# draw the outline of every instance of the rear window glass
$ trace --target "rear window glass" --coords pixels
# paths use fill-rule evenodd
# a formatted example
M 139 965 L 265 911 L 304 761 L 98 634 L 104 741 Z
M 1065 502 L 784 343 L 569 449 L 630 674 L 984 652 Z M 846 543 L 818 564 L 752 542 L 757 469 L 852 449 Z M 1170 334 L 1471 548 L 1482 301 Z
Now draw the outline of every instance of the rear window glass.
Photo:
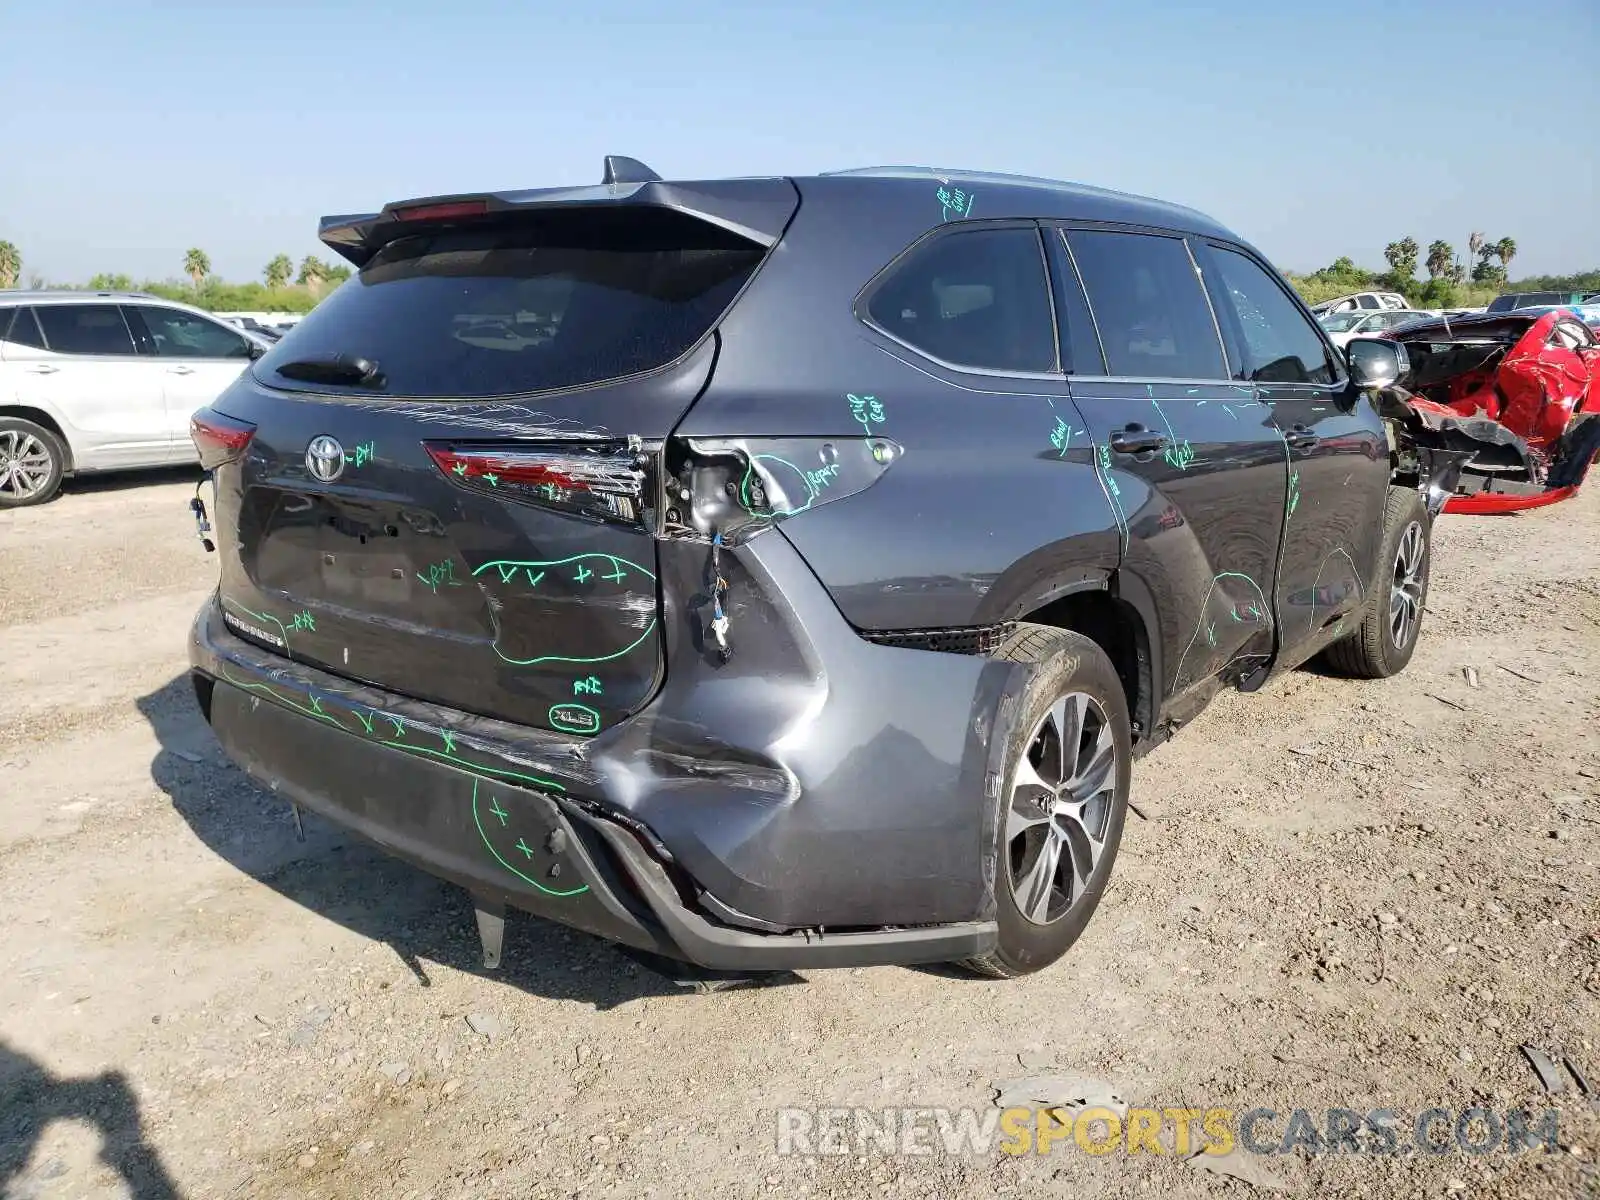
M 92 305 L 61 304 L 36 306 L 35 312 L 50 350 L 66 354 L 133 356 L 136 352 L 131 336 L 119 309 L 114 304 Z
M 392 243 L 313 311 L 257 364 L 269 380 L 277 366 L 298 360 L 319 360 L 341 355 L 374 361 L 384 380 L 381 395 L 480 398 L 574 387 L 647 371 L 678 358 L 713 326 L 761 261 L 765 249 L 714 226 L 667 210 L 634 208 L 582 213 L 528 215 L 487 227 L 425 233 Z

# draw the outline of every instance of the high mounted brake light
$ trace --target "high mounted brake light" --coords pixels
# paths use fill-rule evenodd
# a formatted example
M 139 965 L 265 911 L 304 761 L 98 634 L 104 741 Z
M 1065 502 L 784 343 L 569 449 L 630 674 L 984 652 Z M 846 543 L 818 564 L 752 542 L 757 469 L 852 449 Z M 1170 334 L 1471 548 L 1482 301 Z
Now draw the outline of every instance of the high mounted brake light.
M 256 426 L 221 413 L 210 407 L 203 407 L 191 416 L 190 434 L 204 468 L 211 470 L 241 457 L 255 434 Z
M 470 216 L 485 215 L 488 211 L 488 200 L 470 200 L 417 206 L 395 210 L 393 216 L 399 221 L 447 220 Z

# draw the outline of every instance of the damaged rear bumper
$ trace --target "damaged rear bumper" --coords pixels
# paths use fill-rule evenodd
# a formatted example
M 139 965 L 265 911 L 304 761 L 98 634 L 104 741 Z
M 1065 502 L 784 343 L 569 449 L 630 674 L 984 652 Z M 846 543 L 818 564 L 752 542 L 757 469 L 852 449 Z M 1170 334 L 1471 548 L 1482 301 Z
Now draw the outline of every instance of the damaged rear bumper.
M 589 739 L 510 725 L 383 692 L 257 648 L 226 629 L 213 599 L 194 624 L 190 656 L 200 705 L 228 755 L 269 788 L 489 902 L 508 904 L 630 946 L 717 969 L 746 970 L 942 961 L 981 954 L 994 946 L 992 824 L 1008 724 L 1028 668 L 987 658 L 871 644 L 850 628 L 782 534 L 770 534 L 724 558 L 737 654 L 725 665 L 704 643 L 701 547 L 663 545 L 661 574 L 670 666 L 662 692 L 635 716 Z

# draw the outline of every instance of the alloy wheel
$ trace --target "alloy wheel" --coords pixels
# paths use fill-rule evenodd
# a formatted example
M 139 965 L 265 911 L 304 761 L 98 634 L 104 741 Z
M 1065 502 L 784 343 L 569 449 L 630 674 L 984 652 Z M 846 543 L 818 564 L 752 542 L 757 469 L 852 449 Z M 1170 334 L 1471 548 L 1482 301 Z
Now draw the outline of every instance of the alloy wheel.
M 16 500 L 27 499 L 42 491 L 49 482 L 53 469 L 53 462 L 49 449 L 34 435 L 21 430 L 0 430 L 0 495 Z
M 1030 922 L 1042 926 L 1057 922 L 1087 894 L 1089 881 L 1104 852 L 1112 814 L 1118 774 L 1117 752 L 1110 722 L 1100 703 L 1086 693 L 1072 692 L 1057 699 L 1036 726 L 1015 769 L 1006 816 L 1004 849 L 1011 894 L 1019 912 Z
M 1425 540 L 1421 523 L 1413 521 L 1404 530 L 1399 541 L 1393 568 L 1390 607 L 1390 633 L 1392 642 L 1397 649 L 1403 649 L 1410 644 L 1420 620 L 1423 598 L 1423 569 L 1425 554 Z

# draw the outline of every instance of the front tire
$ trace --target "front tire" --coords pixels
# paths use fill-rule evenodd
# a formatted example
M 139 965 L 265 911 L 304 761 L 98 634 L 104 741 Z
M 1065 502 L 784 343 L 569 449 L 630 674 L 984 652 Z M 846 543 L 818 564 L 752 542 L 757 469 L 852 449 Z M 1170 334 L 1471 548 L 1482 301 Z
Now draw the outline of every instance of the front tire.
M 18 417 L 0 416 L 0 509 L 21 507 L 43 503 L 54 497 L 59 490 L 65 469 L 66 453 L 61 440 L 52 432 L 30 421 Z
M 1110 660 L 1100 646 L 1082 635 L 1045 626 L 1022 624 L 995 657 L 1038 664 L 1026 691 L 1006 755 L 1007 772 L 995 816 L 994 891 L 999 944 L 987 955 L 962 961 L 961 966 L 988 977 L 1009 978 L 1037 971 L 1059 960 L 1081 935 L 1099 904 L 1113 867 L 1125 823 L 1131 775 L 1131 732 L 1126 693 Z
M 1384 533 L 1379 560 L 1381 574 L 1361 610 L 1361 625 L 1350 635 L 1326 648 L 1323 660 L 1338 673 L 1355 678 L 1386 678 L 1401 672 L 1412 658 L 1420 634 L 1427 593 L 1431 558 L 1431 522 L 1419 491 L 1391 486 L 1386 503 Z

